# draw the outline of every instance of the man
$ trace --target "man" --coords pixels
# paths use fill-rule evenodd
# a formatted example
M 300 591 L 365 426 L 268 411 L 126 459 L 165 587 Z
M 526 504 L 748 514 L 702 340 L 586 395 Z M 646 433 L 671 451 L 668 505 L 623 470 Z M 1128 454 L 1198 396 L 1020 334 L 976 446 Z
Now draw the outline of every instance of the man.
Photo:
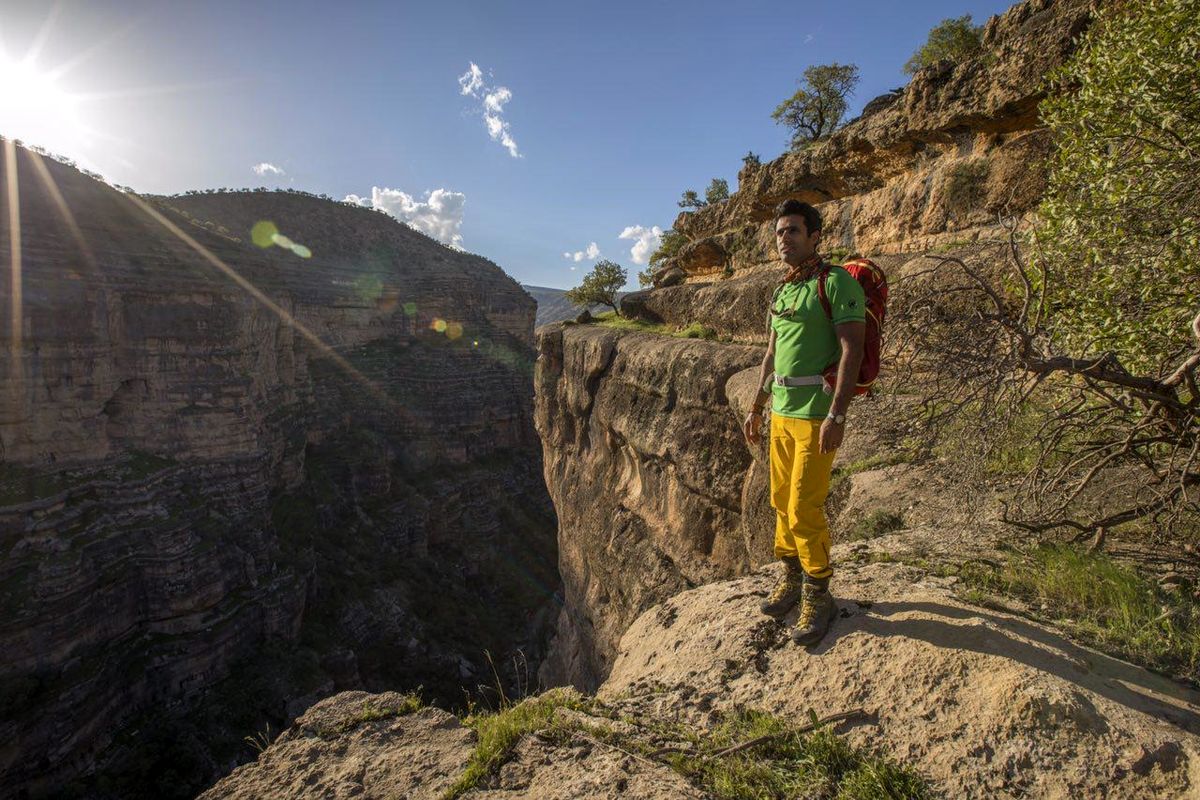
M 762 440 L 762 415 L 767 398 L 771 397 L 770 464 L 771 503 L 776 512 L 774 553 L 784 564 L 784 575 L 762 606 L 763 613 L 782 618 L 800 601 L 802 607 L 791 638 L 799 645 L 813 646 L 823 638 L 837 610 L 830 593 L 830 536 L 823 508 L 828 492 L 833 459 L 845 433 L 845 416 L 857 382 L 865 335 L 865 296 L 861 285 L 845 270 L 825 264 L 817 253 L 822 224 L 820 213 L 808 203 L 788 199 L 776 211 L 775 237 L 780 256 L 789 269 L 773 298 L 769 313 L 770 337 L 761 368 L 758 393 L 744 423 L 744 435 L 753 446 Z M 834 362 L 838 367 L 835 387 L 830 395 L 824 388 L 821 373 Z M 821 303 L 818 284 L 821 272 L 828 270 L 825 288 L 830 312 Z

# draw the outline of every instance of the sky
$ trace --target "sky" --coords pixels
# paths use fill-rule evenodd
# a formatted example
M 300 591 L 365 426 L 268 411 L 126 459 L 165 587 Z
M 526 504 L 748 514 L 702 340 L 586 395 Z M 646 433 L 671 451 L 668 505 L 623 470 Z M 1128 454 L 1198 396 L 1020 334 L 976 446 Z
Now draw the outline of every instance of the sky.
M 734 191 L 742 156 L 751 150 L 766 161 L 784 153 L 790 135 L 769 116 L 795 89 L 806 66 L 835 62 L 858 64 L 862 78 L 850 102 L 850 117 L 874 97 L 908 82 L 901 67 L 938 21 L 968 13 L 980 24 L 1010 4 L 977 0 L 797 2 L 526 2 L 246 2 L 159 0 L 0 0 L 0 133 L 75 159 L 112 182 L 149 194 L 222 187 L 291 187 L 381 208 L 446 243 L 488 257 L 521 283 L 559 288 L 576 286 L 598 258 L 611 259 L 628 270 L 632 290 L 661 231 L 672 226 L 683 190 L 703 191 L 714 177 L 724 178 Z

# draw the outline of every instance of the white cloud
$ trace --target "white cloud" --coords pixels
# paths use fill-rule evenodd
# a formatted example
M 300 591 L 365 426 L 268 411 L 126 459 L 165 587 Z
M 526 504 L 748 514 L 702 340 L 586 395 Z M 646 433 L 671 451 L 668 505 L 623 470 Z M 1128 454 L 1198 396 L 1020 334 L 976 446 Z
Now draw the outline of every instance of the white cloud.
M 659 247 L 663 231 L 657 226 L 646 228 L 639 225 L 628 226 L 619 234 L 618 238 L 623 239 L 634 240 L 631 250 L 631 256 L 634 263 L 642 265 L 648 264 L 650 255 Z
M 583 250 L 573 252 L 564 252 L 562 257 L 579 263 L 585 259 L 594 260 L 600 256 L 600 251 L 597 242 L 592 242 Z
M 468 71 L 458 78 L 462 94 L 477 98 L 482 97 L 482 109 L 486 128 L 491 139 L 500 143 L 513 158 L 522 158 L 518 146 L 512 134 L 510 124 L 503 118 L 504 106 L 512 100 L 512 92 L 506 86 L 486 87 L 482 71 L 474 62 L 470 62 Z
M 474 62 L 470 62 L 468 71 L 458 78 L 461 89 L 461 94 L 465 95 L 476 96 L 478 92 L 483 85 L 483 80 L 482 71 Z
M 269 174 L 273 175 L 282 176 L 286 174 L 283 169 L 269 162 L 262 162 L 251 167 L 254 173 L 260 176 L 264 176 Z
M 485 110 L 497 114 L 503 113 L 503 106 L 512 99 L 512 92 L 506 87 L 499 87 L 494 91 L 489 93 L 485 96 L 483 101 Z
M 815 38 L 814 34 L 807 34 L 803 40 L 803 44 L 808 44 L 812 42 Z
M 465 202 L 465 194 L 440 188 L 427 193 L 423 201 L 402 191 L 388 188 L 373 187 L 370 199 L 352 194 L 346 196 L 343 201 L 381 210 L 404 222 L 415 229 L 425 233 L 447 245 L 458 248 L 462 246 L 461 227 Z

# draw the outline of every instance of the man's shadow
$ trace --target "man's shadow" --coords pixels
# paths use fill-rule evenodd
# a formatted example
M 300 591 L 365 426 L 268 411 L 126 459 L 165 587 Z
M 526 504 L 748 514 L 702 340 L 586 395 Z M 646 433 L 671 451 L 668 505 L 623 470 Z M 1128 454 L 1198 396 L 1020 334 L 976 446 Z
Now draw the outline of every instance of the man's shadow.
M 815 655 L 827 652 L 842 637 L 858 631 L 885 637 L 898 636 L 925 641 L 939 648 L 970 651 L 1008 659 L 1052 675 L 1136 711 L 1163 719 L 1191 733 L 1200 735 L 1200 694 L 1175 681 L 1109 656 L 1072 644 L 1063 637 L 1016 617 L 999 616 L 984 609 L 960 607 L 933 602 L 878 602 L 857 604 L 852 599 L 838 598 L 841 613 L 851 612 L 848 617 L 838 617 L 823 641 L 808 651 Z M 926 616 L 919 618 L 889 619 L 905 612 L 916 612 Z M 952 621 L 978 619 L 987 624 L 963 625 Z M 1178 704 L 1163 702 L 1155 694 L 1174 699 Z

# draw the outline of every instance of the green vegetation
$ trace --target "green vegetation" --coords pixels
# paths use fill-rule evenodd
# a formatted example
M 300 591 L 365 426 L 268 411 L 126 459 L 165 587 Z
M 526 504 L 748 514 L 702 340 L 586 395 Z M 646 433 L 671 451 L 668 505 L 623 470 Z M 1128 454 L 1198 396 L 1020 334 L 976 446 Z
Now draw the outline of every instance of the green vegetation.
M 746 155 L 742 157 L 743 167 L 756 167 L 761 166 L 761 160 L 759 156 L 752 151 L 748 151 Z
M 611 260 L 602 259 L 595 264 L 591 272 L 585 276 L 580 286 L 566 292 L 565 296 L 571 303 L 584 308 L 595 305 L 607 305 L 620 317 L 616 299 L 617 294 L 627 281 L 627 271 Z
M 1154 369 L 1191 340 L 1189 324 L 1200 289 L 1200 270 L 1196 270 L 1196 255 L 1200 250 L 1200 184 L 1194 178 L 1200 171 L 1200 7 L 1195 0 L 1151 0 L 1108 7 L 1086 35 L 1074 59 L 1051 76 L 1050 95 L 1039 110 L 1056 143 L 1037 239 L 1048 303 L 1056 310 L 1057 335 L 1080 349 L 1111 350 L 1131 369 Z
M 696 321 L 677 328 L 665 323 L 653 323 L 617 316 L 611 312 L 604 312 L 594 317 L 595 323 L 602 326 L 621 330 L 638 331 L 681 338 L 714 340 L 719 338 L 715 330 Z
M 714 177 L 706 191 L 705 199 L 707 204 L 714 204 L 729 199 L 729 189 L 728 182 L 724 179 Z
M 684 191 L 681 198 L 677 204 L 680 208 L 701 208 L 707 205 L 705 201 L 700 199 L 696 191 L 690 189 Z
M 930 30 L 926 41 L 903 66 L 904 73 L 911 76 L 923 68 L 947 61 L 956 64 L 968 59 L 980 50 L 983 26 L 972 25 L 972 16 L 968 14 L 961 17 L 945 19 Z
M 681 728 L 674 732 L 678 737 L 693 744 L 693 753 L 673 755 L 670 760 L 675 769 L 721 799 L 814 797 L 860 800 L 883 798 L 915 800 L 933 795 L 919 774 L 884 757 L 851 746 L 826 728 L 806 734 L 780 718 L 754 710 L 740 710 L 727 715 L 708 736 Z M 724 755 L 720 751 L 762 737 L 770 737 L 755 747 Z
M 897 530 L 903 529 L 905 524 L 902 514 L 891 511 L 877 510 L 857 521 L 851 528 L 848 535 L 851 540 L 863 540 L 875 538 Z
M 635 732 L 604 724 L 603 718 L 613 712 L 570 689 L 556 689 L 496 712 L 468 717 L 464 723 L 475 729 L 480 740 L 464 774 L 444 797 L 452 800 L 497 774 L 523 735 L 536 732 L 564 746 L 580 735 L 633 756 L 665 763 L 697 786 L 720 798 L 739 800 L 754 798 L 820 797 L 844 800 L 917 800 L 933 796 L 925 781 L 914 771 L 877 754 L 853 747 L 814 721 L 815 731 L 807 732 L 775 716 L 754 710 L 741 710 L 726 714 L 711 731 L 703 732 L 686 725 L 639 721 Z M 561 707 L 600 718 L 595 722 L 555 719 L 555 711 Z M 677 742 L 685 746 L 666 752 L 660 747 L 662 741 Z
M 859 81 L 859 71 L 856 65 L 850 64 L 843 65 L 835 62 L 827 65 L 814 65 L 805 69 L 799 88 L 792 96 L 779 105 L 772 114 L 772 118 L 779 124 L 787 126 L 792 131 L 791 146 L 798 149 L 809 143 L 826 137 L 836 130 L 848 108 L 847 98 Z
M 698 322 L 693 322 L 678 330 L 674 335 L 680 338 L 698 338 L 708 340 L 716 339 L 717 335 L 715 330 Z
M 672 229 L 668 229 L 662 234 L 658 248 L 651 255 L 649 259 L 649 267 L 644 274 L 651 274 L 656 267 L 664 260 L 675 256 L 687 242 L 686 237 Z M 643 281 L 642 285 L 648 285 L 650 281 Z
M 555 711 L 559 708 L 586 711 L 592 705 L 571 688 L 551 689 L 540 695 L 503 708 L 499 712 L 470 715 L 463 722 L 477 732 L 478 743 L 463 774 L 445 795 L 445 800 L 453 800 L 476 786 L 487 777 L 495 773 L 510 757 L 513 750 L 523 735 L 548 728 Z
M 1044 544 L 1025 552 L 1013 552 L 999 568 L 982 562 L 967 562 L 960 573 L 973 602 L 985 601 L 988 594 L 1012 595 L 1036 607 L 1079 640 L 1143 665 L 1196 680 L 1200 666 L 1200 604 L 1184 593 L 1168 593 L 1139 573 L 1105 555 L 1068 546 Z

